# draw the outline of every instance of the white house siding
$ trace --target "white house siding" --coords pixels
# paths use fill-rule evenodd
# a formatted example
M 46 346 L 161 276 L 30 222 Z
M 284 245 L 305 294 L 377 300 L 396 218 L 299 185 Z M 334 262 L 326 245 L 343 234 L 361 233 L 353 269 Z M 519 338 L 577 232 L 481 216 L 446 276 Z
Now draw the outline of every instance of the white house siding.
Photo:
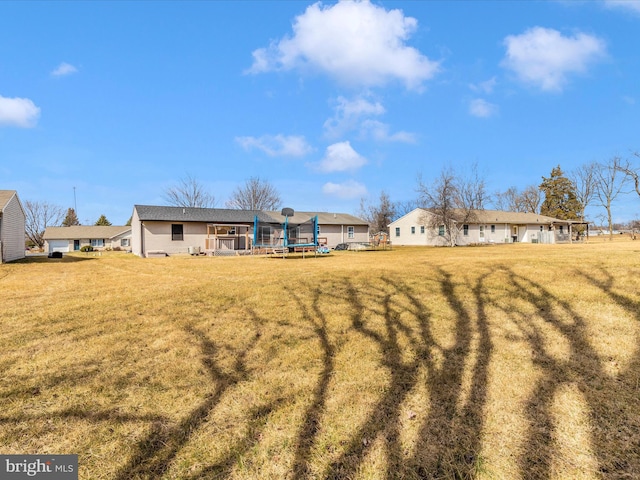
M 0 205 L 0 240 L 1 244 L 0 263 L 14 261 L 25 257 L 25 214 L 21 204 L 16 193 L 14 192 L 4 206 Z
M 456 240 L 456 245 L 487 244 L 497 244 L 518 242 L 533 243 L 555 243 L 555 238 L 553 230 L 549 230 L 551 223 L 544 223 L 555 219 L 533 215 L 534 218 L 539 218 L 540 223 L 533 224 L 519 223 L 507 223 L 499 221 L 492 223 L 472 223 L 468 225 L 467 236 L 462 225 Z M 423 231 L 422 226 L 424 222 L 425 210 L 417 209 L 389 224 L 389 233 L 392 244 L 402 246 L 425 245 L 434 246 L 447 245 L 446 238 L 438 235 L 438 229 L 425 226 Z M 504 212 L 497 212 L 497 219 L 504 216 Z M 483 213 L 488 216 L 490 212 Z M 493 210 L 490 214 L 496 214 Z
M 431 245 L 438 240 L 434 238 L 434 232 L 429 232 L 429 228 L 425 226 L 424 233 L 421 228 L 423 211 L 416 209 L 397 220 L 390 225 L 390 238 L 392 245 L 403 245 L 407 246 L 426 245 Z

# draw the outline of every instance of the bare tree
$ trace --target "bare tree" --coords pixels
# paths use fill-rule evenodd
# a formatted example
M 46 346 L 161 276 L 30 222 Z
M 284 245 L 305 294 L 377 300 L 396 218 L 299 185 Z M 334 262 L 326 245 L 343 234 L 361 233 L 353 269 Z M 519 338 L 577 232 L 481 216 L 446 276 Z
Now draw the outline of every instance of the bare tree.
M 458 192 L 457 197 L 457 202 L 460 208 L 466 208 L 470 210 L 483 210 L 489 198 L 486 189 L 486 183 L 484 178 L 479 174 L 477 164 L 474 163 L 466 177 L 455 173 L 456 180 L 455 181 Z
M 520 212 L 524 211 L 524 206 L 522 202 L 522 195 L 516 187 L 512 186 L 504 192 L 498 192 L 494 194 L 494 205 L 497 210 L 509 211 L 510 212 Z
M 399 201 L 394 204 L 396 211 L 396 218 L 403 216 L 419 207 L 419 200 L 406 200 L 404 201 Z
M 625 193 L 624 189 L 628 184 L 630 176 L 619 168 L 620 160 L 617 156 L 604 163 L 599 163 L 594 170 L 594 195 L 600 206 L 604 207 L 606 211 L 606 216 L 609 229 L 610 240 L 612 240 L 613 234 L 612 205 L 615 200 L 621 193 Z
M 45 202 L 31 201 L 26 200 L 24 204 L 25 212 L 25 232 L 28 239 L 39 248 L 44 247 L 44 241 L 43 236 L 47 227 L 60 225 L 65 215 L 65 209 L 62 207 Z
M 569 178 L 573 182 L 577 199 L 579 200 L 583 207 L 581 214 L 581 220 L 585 220 L 585 210 L 593 200 L 595 194 L 596 180 L 596 171 L 600 168 L 596 162 L 592 162 L 580 166 L 570 173 Z
M 419 175 L 418 180 L 418 190 L 420 197 L 420 202 L 427 210 L 421 220 L 424 225 L 428 227 L 432 235 L 440 235 L 449 246 L 455 246 L 464 225 L 474 221 L 477 216 L 477 211 L 482 209 L 486 198 L 484 181 L 474 172 L 467 178 L 460 176 L 452 168 L 444 168 L 438 177 L 430 184 L 426 184 Z
M 179 183 L 166 189 L 164 193 L 164 198 L 171 206 L 188 207 L 211 208 L 216 204 L 214 195 L 205 190 L 204 186 L 195 178 L 188 174 L 185 178 L 180 179 Z
M 640 173 L 638 168 L 633 168 L 628 160 L 623 161 L 619 158 L 615 164 L 615 168 L 622 172 L 633 180 L 636 193 L 640 196 Z M 640 159 L 640 152 L 635 152 L 634 155 Z
M 275 187 L 268 182 L 257 177 L 250 177 L 243 185 L 236 188 L 231 197 L 226 203 L 227 208 L 247 210 L 276 210 L 280 207 L 282 202 L 279 194 Z
M 582 206 L 581 212 L 579 213 L 580 221 L 585 222 L 587 208 L 593 201 L 596 192 L 596 172 L 600 166 L 595 162 L 581 165 L 569 174 L 569 179 L 574 185 L 576 197 Z M 588 238 L 588 228 L 580 227 L 578 229 L 579 234 L 585 230 Z
M 377 205 L 369 203 L 363 198 L 360 203 L 360 210 L 358 214 L 360 217 L 368 222 L 370 228 L 370 232 L 375 233 L 382 232 L 386 232 L 389 224 L 396 219 L 396 206 L 390 199 L 387 193 L 383 191 L 381 191 Z
M 542 193 L 538 187 L 534 185 L 530 185 L 524 189 L 525 190 L 521 193 L 522 211 L 525 213 L 532 213 L 539 214 L 541 205 L 543 200 L 542 197 Z

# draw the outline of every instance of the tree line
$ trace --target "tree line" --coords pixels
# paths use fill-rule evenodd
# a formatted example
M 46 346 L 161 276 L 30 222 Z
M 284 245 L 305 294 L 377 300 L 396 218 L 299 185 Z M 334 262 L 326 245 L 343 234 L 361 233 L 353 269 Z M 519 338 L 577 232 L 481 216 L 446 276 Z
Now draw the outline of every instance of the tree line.
M 359 216 L 366 220 L 374 232 L 386 232 L 389 224 L 417 207 L 423 208 L 430 213 L 424 215 L 423 224 L 432 228 L 444 226 L 445 237 L 450 244 L 455 244 L 456 238 L 464 224 L 473 223 L 478 212 L 489 208 L 504 211 L 539 214 L 564 220 L 572 220 L 585 223 L 592 223 L 586 217 L 586 209 L 591 206 L 601 208 L 596 220 L 607 226 L 610 236 L 614 230 L 613 209 L 615 201 L 622 195 L 634 192 L 640 197 L 640 168 L 628 159 L 613 157 L 607 161 L 584 164 L 569 172 L 564 172 L 559 165 L 553 168 L 548 177 L 543 176 L 540 185 L 533 184 L 521 189 L 513 187 L 491 194 L 487 191 L 486 180 L 478 171 L 477 164 L 464 174 L 450 167 L 444 167 L 432 181 L 425 181 L 420 174 L 417 178 L 416 199 L 403 202 L 393 202 L 384 190 L 374 203 L 361 199 Z M 633 220 L 632 225 L 640 224 L 640 220 Z M 634 156 L 640 159 L 640 153 L 636 152 Z
M 425 225 L 436 228 L 444 224 L 447 238 L 452 245 L 463 224 L 472 223 L 477 212 L 490 207 L 497 210 L 540 214 L 564 220 L 587 222 L 585 211 L 589 206 L 601 207 L 600 223 L 607 225 L 611 235 L 614 229 L 613 205 L 620 195 L 635 191 L 640 198 L 640 168 L 628 159 L 614 157 L 606 161 L 585 164 L 566 174 L 559 165 L 552 169 L 549 177 L 543 177 L 539 185 L 532 184 L 522 189 L 512 187 L 491 194 L 487 191 L 486 182 L 475 164 L 466 174 L 449 167 L 443 168 L 434 180 L 426 181 L 418 174 L 416 185 L 416 199 L 401 202 L 393 201 L 383 189 L 376 201 L 361 200 L 357 215 L 368 222 L 372 233 L 386 232 L 389 223 L 420 206 L 433 214 L 424 218 Z M 43 235 L 47 227 L 81 225 L 73 208 L 66 209 L 46 202 L 25 201 L 26 235 L 29 242 L 41 248 L 44 244 Z M 225 208 L 248 210 L 277 210 L 283 205 L 279 192 L 269 181 L 253 176 L 237 187 L 225 203 Z M 198 179 L 189 174 L 164 190 L 163 198 L 167 205 L 182 207 L 215 208 L 218 200 Z M 112 225 L 103 213 L 93 225 Z M 634 156 L 640 159 L 640 153 L 635 151 Z M 131 225 L 131 217 L 126 224 Z

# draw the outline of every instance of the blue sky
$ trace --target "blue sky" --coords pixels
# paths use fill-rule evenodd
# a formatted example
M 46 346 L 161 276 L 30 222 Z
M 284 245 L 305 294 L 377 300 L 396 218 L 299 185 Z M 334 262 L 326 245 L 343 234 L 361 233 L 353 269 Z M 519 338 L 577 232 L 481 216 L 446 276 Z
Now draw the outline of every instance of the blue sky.
M 285 205 L 298 210 L 357 212 L 362 197 L 374 201 L 383 189 L 396 202 L 416 198 L 416 178 L 433 179 L 447 166 L 464 172 L 476 163 L 491 192 L 537 184 L 558 164 L 567 172 L 583 164 L 619 156 L 631 159 L 640 148 L 640 1 L 439 1 L 323 2 L 235 1 L 0 2 L 0 189 L 17 189 L 22 200 L 45 201 L 71 208 L 76 203 L 80 222 L 91 224 L 103 213 L 114 225 L 126 223 L 134 204 L 164 204 L 164 190 L 190 174 L 214 194 L 221 208 L 236 187 L 253 175 L 269 181 L 278 189 Z M 640 199 L 635 193 L 625 196 L 615 207 L 616 221 L 640 217 Z M 589 214 L 593 220 L 601 211 L 592 207 Z

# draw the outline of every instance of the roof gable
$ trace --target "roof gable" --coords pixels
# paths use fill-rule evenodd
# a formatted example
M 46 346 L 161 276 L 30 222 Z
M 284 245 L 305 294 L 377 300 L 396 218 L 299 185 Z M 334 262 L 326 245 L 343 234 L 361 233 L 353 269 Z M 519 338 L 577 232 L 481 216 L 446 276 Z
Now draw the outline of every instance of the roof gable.
M 496 210 L 474 210 L 469 220 L 464 223 L 475 224 L 540 224 L 544 225 L 580 223 L 578 221 L 564 220 L 533 213 L 517 212 L 512 212 Z M 426 214 L 436 215 L 427 209 L 421 208 L 417 208 L 396 220 L 389 225 L 391 225 L 409 215 L 419 211 L 423 212 Z
M 70 226 L 66 227 L 47 227 L 43 236 L 44 240 L 88 239 L 109 239 L 131 231 L 131 226 Z
M 4 210 L 4 209 L 12 198 L 18 193 L 14 190 L 0 190 L 0 211 Z

